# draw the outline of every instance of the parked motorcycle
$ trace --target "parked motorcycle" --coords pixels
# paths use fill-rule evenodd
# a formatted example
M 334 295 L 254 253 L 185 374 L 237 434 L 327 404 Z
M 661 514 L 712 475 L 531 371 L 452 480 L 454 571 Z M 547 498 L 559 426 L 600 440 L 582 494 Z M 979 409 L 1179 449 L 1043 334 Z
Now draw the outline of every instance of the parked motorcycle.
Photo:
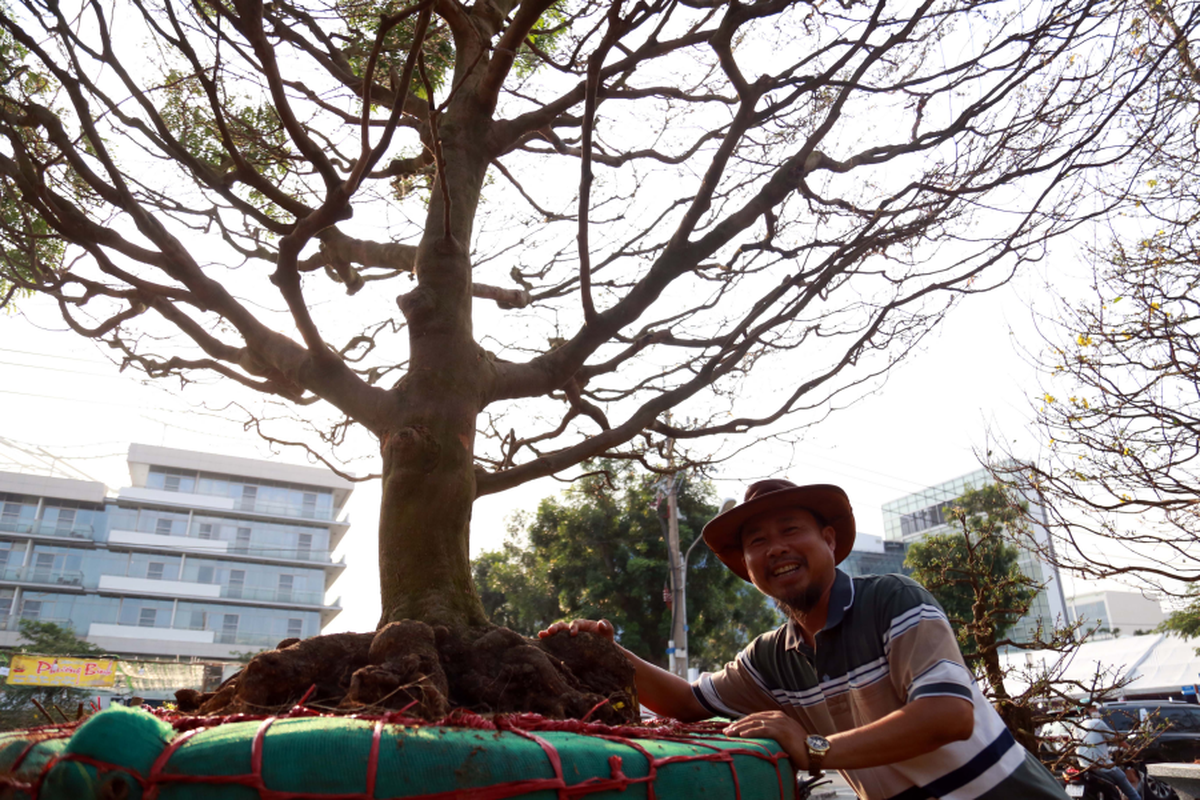
M 1062 777 L 1067 796 L 1084 800 L 1120 800 L 1124 797 L 1117 785 L 1093 772 L 1069 766 L 1063 773 Z M 1179 800 L 1178 794 L 1166 783 L 1148 775 L 1144 764 L 1138 763 L 1132 766 L 1139 778 L 1137 785 L 1144 800 Z

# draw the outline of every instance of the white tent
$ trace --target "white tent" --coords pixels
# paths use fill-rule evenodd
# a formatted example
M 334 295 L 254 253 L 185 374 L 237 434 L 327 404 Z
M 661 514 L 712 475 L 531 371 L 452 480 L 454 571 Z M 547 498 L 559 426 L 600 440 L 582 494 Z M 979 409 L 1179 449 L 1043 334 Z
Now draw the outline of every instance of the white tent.
M 1000 657 L 1007 674 L 1005 684 L 1011 694 L 1018 694 L 1028 686 L 1028 675 L 1037 675 L 1052 668 L 1054 682 L 1076 682 L 1084 687 L 1092 686 L 1098 671 L 1103 675 L 1100 683 L 1111 685 L 1119 678 L 1129 679 L 1121 691 L 1123 698 L 1180 696 L 1185 688 L 1200 683 L 1200 657 L 1196 652 L 1200 639 L 1184 639 L 1174 635 L 1149 634 L 1087 642 L 1064 659 L 1062 654 L 1047 650 L 1027 651 L 1014 650 Z M 1079 697 L 1087 693 L 1083 688 L 1066 692 Z

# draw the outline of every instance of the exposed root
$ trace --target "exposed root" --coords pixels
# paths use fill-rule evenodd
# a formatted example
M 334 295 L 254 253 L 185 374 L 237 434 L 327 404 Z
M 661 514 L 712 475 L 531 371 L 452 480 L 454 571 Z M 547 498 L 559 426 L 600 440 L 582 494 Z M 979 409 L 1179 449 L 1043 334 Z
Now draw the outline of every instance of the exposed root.
M 638 707 L 631 665 L 610 641 L 585 633 L 572 638 L 564 633 L 546 640 L 527 639 L 505 628 L 454 629 L 408 620 L 389 624 L 376 633 L 328 635 L 301 641 L 285 640 L 279 648 L 256 655 L 244 669 L 211 694 L 182 689 L 176 696 L 181 712 L 205 715 L 256 714 L 285 709 L 303 699 L 311 707 L 352 713 L 404 709 L 408 714 L 433 720 L 442 718 L 454 707 L 481 713 L 535 712 L 549 718 L 584 719 L 614 725 L 638 720 Z

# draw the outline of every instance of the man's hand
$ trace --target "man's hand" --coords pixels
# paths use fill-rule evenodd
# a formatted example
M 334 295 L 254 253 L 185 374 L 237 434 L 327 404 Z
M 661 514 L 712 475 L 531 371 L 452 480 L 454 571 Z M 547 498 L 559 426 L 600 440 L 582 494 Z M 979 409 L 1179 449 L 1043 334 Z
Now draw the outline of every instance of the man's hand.
M 770 738 L 776 740 L 788 754 L 795 769 L 799 772 L 807 770 L 809 766 L 807 745 L 806 741 L 808 733 L 801 724 L 781 711 L 771 710 L 753 713 L 730 724 L 726 729 L 726 734 L 748 738 Z
M 607 620 L 593 620 L 581 619 L 568 622 L 557 622 L 551 625 L 546 629 L 538 632 L 538 637 L 544 639 L 565 631 L 571 636 L 575 636 L 581 631 L 595 634 L 614 642 L 614 626 Z
M 659 715 L 685 721 L 697 721 L 709 718 L 711 714 L 694 696 L 690 685 L 687 681 L 648 662 L 616 644 L 614 637 L 614 626 L 607 620 L 591 620 L 582 619 L 569 622 L 558 622 L 539 632 L 537 637 L 544 639 L 563 633 L 575 636 L 582 632 L 592 633 L 612 641 L 635 668 L 635 682 L 640 702 Z

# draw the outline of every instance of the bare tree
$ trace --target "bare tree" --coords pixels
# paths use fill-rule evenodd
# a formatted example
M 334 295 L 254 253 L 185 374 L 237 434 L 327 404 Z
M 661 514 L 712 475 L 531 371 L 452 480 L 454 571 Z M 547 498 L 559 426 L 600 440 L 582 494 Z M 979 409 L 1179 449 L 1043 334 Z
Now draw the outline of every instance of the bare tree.
M 1200 73 L 1194 61 L 1196 7 L 1190 4 L 1149 2 L 1139 24 L 1122 35 L 1134 59 L 1162 44 L 1171 47 L 1154 81 L 1122 112 L 1122 126 L 1140 140 L 1139 152 L 1102 187 L 1122 211 L 1111 219 L 1106 242 L 1089 253 L 1094 268 L 1090 291 L 1082 298 L 1061 295 L 1054 311 L 1042 319 L 1046 346 L 1034 356 L 1047 378 L 1036 408 L 1036 424 L 1045 448 L 1041 460 L 1004 466 L 1002 476 L 1046 498 L 1057 563 L 1090 578 L 1124 575 L 1179 593 L 1178 581 L 1200 581 L 1200 500 L 1200 248 L 1194 226 L 1200 218 L 1200 141 L 1196 137 Z
M 1113 41 L 1137 10 L 1108 2 L 805 2 L 426 0 L 409 5 L 314 0 L 82 3 L 19 0 L 1 15 L 8 75 L 0 102 L 0 186 L 22 221 L 4 229 L 9 251 L 32 253 L 45 236 L 65 246 L 61 263 L 6 261 L 5 281 L 52 298 L 73 331 L 115 347 L 123 365 L 155 377 L 212 375 L 286 401 L 340 415 L 310 448 L 323 456 L 356 424 L 377 438 L 382 458 L 381 621 L 422 620 L 461 634 L 487 628 L 467 561 L 472 501 L 598 457 L 638 460 L 661 470 L 664 441 L 777 431 L 815 420 L 908 355 L 958 296 L 1002 284 L 1024 260 L 1042 258 L 1049 240 L 1107 208 L 1088 199 L 1087 175 L 1121 160 L 1139 141 L 1110 135 L 1110 125 L 1172 50 L 1164 43 L 1132 62 Z

